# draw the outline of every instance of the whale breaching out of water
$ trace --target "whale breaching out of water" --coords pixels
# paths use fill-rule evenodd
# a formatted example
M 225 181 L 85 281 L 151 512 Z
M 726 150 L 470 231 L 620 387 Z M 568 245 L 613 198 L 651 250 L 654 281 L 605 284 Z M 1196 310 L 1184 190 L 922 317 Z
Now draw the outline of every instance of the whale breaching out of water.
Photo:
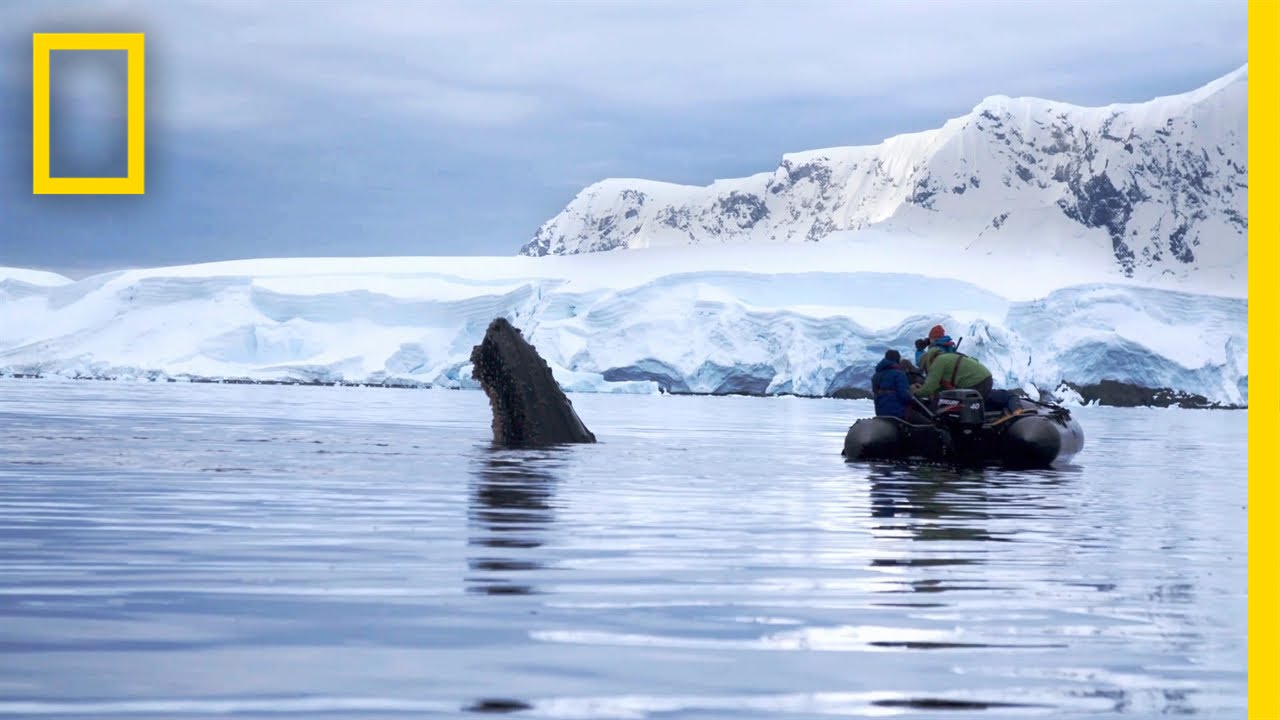
M 470 358 L 473 364 L 472 375 L 480 384 L 489 399 L 493 414 L 492 426 L 495 444 L 508 447 L 534 447 L 566 443 L 595 443 L 596 438 L 579 417 L 546 362 L 524 338 L 521 331 L 504 318 L 500 317 L 491 321 L 481 342 L 473 348 Z

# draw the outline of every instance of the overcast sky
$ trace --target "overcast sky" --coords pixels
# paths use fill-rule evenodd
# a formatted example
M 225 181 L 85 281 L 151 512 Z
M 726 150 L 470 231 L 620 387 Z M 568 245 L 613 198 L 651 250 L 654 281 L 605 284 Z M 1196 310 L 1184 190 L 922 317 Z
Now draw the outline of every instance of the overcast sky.
M 1246 63 L 1246 0 L 1044 1 L 751 2 L 747 0 L 340 2 L 336 0 L 13 2 L 0 3 L 0 160 L 0 264 L 57 270 L 74 276 L 114 268 L 250 257 L 314 255 L 512 254 L 584 186 L 605 177 L 639 177 L 694 184 L 773 169 L 784 152 L 878 141 L 890 135 L 931 128 L 966 112 L 988 94 L 1040 96 L 1082 104 L 1137 101 L 1193 89 Z M 42 31 L 145 31 L 147 40 L 147 193 L 143 196 L 32 196 L 31 191 L 31 33 Z M 54 64 L 54 173 L 122 168 L 123 62 L 58 52 Z

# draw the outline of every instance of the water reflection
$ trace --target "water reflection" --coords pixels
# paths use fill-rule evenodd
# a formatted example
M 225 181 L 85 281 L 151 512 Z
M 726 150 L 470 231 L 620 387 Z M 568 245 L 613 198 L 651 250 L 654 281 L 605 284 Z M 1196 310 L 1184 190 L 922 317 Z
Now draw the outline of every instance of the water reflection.
M 906 528 L 917 541 L 1006 541 L 1010 538 L 993 535 L 986 529 L 985 522 L 991 518 L 988 495 L 982 471 L 939 467 L 915 467 L 895 465 L 874 465 L 868 471 L 872 516 L 876 518 L 907 518 L 924 522 L 875 525 L 875 530 L 893 532 Z
M 893 579 L 885 593 L 937 593 L 966 590 L 1001 590 L 989 583 L 985 574 L 964 568 L 989 563 L 992 552 L 988 544 L 1013 542 L 1030 527 L 1042 521 L 1043 514 L 1061 510 L 1061 504 L 1053 499 L 1052 486 L 1062 481 L 1053 471 L 1018 473 L 939 466 L 914 466 L 899 464 L 873 464 L 866 467 L 871 516 L 875 521 L 870 530 L 879 540 L 908 540 L 906 551 L 900 542 L 885 545 L 899 555 L 871 559 L 871 567 L 886 570 L 899 569 L 906 576 Z
M 495 595 L 524 595 L 536 593 L 536 588 L 511 575 L 543 569 L 544 563 L 535 552 L 544 542 L 546 530 L 554 520 L 553 501 L 560 460 L 556 451 L 516 451 L 490 450 L 480 459 L 470 493 L 469 516 L 473 529 L 468 545 L 483 549 L 469 559 L 468 592 Z
M 915 540 L 1007 542 L 1013 540 L 1016 531 L 995 531 L 991 521 L 1025 517 L 1031 518 L 1064 509 L 1055 498 L 1056 488 L 1071 473 L 1070 469 L 1041 471 L 1009 472 L 942 467 L 875 464 L 867 469 L 872 518 L 901 518 L 923 521 L 877 525 L 876 531 L 899 531 L 907 528 Z

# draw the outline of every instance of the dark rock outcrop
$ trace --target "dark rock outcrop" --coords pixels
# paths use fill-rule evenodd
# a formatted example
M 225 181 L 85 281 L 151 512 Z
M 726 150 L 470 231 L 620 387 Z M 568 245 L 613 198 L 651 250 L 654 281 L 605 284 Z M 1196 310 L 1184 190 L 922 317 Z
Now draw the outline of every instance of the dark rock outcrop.
M 858 387 L 842 387 L 829 392 L 829 397 L 840 399 L 873 399 L 874 395 L 868 390 Z
M 1176 407 L 1188 409 L 1241 409 L 1240 406 L 1227 405 L 1211 401 L 1202 395 L 1180 391 L 1168 388 L 1149 388 L 1113 380 L 1104 379 L 1097 383 L 1091 384 L 1080 384 L 1064 381 L 1064 385 L 1078 393 L 1086 403 L 1096 402 L 1102 406 L 1125 407 Z
M 534 447 L 567 443 L 595 443 L 596 438 L 580 419 L 546 362 L 525 339 L 520 331 L 504 318 L 496 318 L 490 323 L 480 344 L 472 349 L 473 376 L 480 384 L 489 399 L 493 414 L 492 426 L 495 444 L 510 447 Z

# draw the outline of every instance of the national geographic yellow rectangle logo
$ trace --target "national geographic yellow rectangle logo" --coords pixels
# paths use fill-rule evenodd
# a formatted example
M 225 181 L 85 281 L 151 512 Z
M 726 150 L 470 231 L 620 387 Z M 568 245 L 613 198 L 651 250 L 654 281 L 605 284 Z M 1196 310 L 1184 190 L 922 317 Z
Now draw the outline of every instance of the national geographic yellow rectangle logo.
M 145 110 L 144 33 L 34 33 L 33 38 L 33 194 L 144 194 L 145 130 Z M 127 61 L 127 169 L 126 177 L 50 177 L 50 52 L 55 51 L 99 51 L 104 50 L 125 50 Z

